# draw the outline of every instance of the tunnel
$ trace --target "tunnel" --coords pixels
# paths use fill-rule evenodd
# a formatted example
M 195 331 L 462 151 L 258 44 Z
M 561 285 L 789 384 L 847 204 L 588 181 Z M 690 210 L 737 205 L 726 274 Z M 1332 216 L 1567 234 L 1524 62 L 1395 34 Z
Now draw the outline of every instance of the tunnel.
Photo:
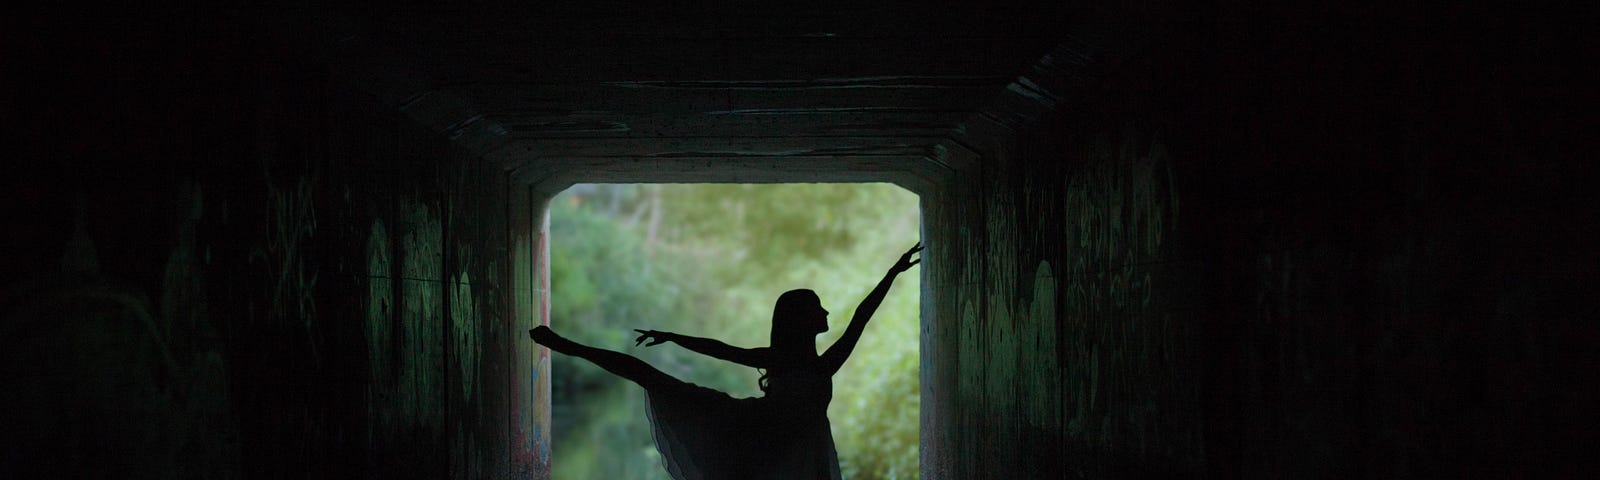
M 1596 213 L 1590 143 L 1593 9 L 1553 4 L 1426 6 L 1384 2 L 873 2 L 636 4 L 630 2 L 510 3 L 224 2 L 143 6 L 25 5 L 0 20 L 0 158 L 4 219 L 0 478 L 550 478 L 548 355 L 525 332 L 549 319 L 548 201 L 573 183 L 894 183 L 921 196 L 920 477 L 933 479 L 1180 478 L 1583 478 L 1595 475 L 1597 434 Z

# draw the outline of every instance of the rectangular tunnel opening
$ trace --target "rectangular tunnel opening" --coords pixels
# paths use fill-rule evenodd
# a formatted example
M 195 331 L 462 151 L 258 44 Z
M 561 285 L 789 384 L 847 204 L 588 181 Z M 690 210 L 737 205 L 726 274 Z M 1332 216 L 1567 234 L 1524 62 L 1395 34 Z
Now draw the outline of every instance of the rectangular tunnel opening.
M 712 338 L 746 348 L 767 346 L 773 302 L 784 291 L 801 287 L 815 290 L 829 314 L 829 329 L 817 337 L 819 352 L 832 345 L 845 328 L 857 305 L 899 255 L 921 239 L 922 217 L 919 195 L 888 183 L 644 184 L 576 184 L 547 201 L 543 225 L 545 282 L 543 322 L 578 342 L 634 355 L 680 380 L 722 391 L 736 398 L 761 396 L 757 370 L 701 356 L 669 344 L 652 347 L 634 346 L 635 327 Z M 850 478 L 916 478 L 920 459 L 922 297 L 927 294 L 918 271 L 897 280 L 845 367 L 833 379 L 834 396 L 828 411 L 843 473 Z M 541 350 L 533 375 L 548 378 L 533 399 L 550 401 L 547 434 L 552 478 L 666 478 L 650 435 L 643 390 L 588 363 L 568 357 L 551 358 Z

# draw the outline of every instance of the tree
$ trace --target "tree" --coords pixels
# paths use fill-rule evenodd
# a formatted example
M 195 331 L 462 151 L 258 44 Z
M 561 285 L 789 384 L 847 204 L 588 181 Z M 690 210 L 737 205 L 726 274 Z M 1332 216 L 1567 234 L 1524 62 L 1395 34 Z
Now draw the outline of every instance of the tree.
M 920 221 L 916 195 L 888 184 L 823 184 L 757 185 L 709 184 L 703 185 L 586 185 L 573 188 L 551 202 L 552 320 L 576 340 L 610 348 L 623 348 L 681 379 L 742 396 L 760 395 L 752 370 L 668 348 L 631 349 L 631 328 L 648 328 L 715 337 L 739 346 L 766 345 L 772 303 L 783 290 L 811 287 L 819 293 L 835 327 L 818 341 L 829 346 L 859 301 L 903 250 L 918 241 Z M 835 399 L 829 410 L 843 468 L 848 478 L 916 478 L 918 457 L 918 291 L 914 276 L 903 276 L 879 310 L 855 354 L 835 379 Z M 594 411 L 579 425 L 556 425 L 557 470 L 580 478 L 665 478 L 616 476 L 659 472 L 643 414 L 642 397 L 614 378 L 582 362 L 554 362 L 558 417 L 572 418 L 579 398 L 604 399 L 610 411 Z M 578 468 L 577 447 L 562 447 L 585 434 L 587 444 L 600 452 L 631 451 L 627 461 L 606 457 L 608 471 L 563 472 L 566 467 Z

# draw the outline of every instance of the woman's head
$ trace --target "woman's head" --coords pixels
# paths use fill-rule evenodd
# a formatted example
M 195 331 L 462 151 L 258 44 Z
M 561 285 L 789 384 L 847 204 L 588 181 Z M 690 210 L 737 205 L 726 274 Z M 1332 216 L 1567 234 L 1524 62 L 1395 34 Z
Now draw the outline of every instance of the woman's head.
M 828 311 L 821 306 L 820 300 L 814 291 L 807 289 L 797 289 L 783 293 L 778 299 L 775 306 L 772 320 L 771 341 L 772 346 L 782 348 L 792 345 L 813 344 L 815 335 L 828 330 L 827 319 Z

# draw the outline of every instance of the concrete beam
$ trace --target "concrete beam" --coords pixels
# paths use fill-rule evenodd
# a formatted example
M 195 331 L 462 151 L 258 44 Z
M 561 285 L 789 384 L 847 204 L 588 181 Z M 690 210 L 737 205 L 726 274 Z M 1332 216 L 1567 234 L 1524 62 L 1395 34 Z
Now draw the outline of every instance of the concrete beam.
M 261 30 L 273 35 L 274 41 L 290 50 L 325 64 L 334 78 L 375 97 L 380 105 L 390 107 L 474 154 L 481 155 L 498 148 L 506 140 L 508 131 L 492 119 L 485 118 L 471 103 L 453 93 L 435 89 L 439 74 L 428 67 L 432 64 L 404 55 L 371 31 L 370 27 L 325 11 L 297 11 L 290 9 L 256 17 Z
M 844 183 L 877 182 L 893 183 L 914 192 L 923 193 L 934 187 L 938 180 L 946 175 L 939 165 L 924 157 L 900 156 L 783 156 L 732 160 L 722 157 L 643 158 L 634 157 L 553 158 L 530 161 L 512 171 L 511 179 L 514 183 L 532 185 L 536 192 L 552 195 L 576 183 Z
M 734 161 L 789 157 L 901 157 L 918 158 L 933 155 L 932 146 L 942 141 L 940 137 L 768 137 L 734 138 L 710 136 L 704 137 L 648 138 L 523 139 L 514 141 L 486 157 L 510 170 L 520 168 L 529 161 L 548 158 L 578 159 L 589 158 L 654 158 L 663 160 L 677 158 L 717 158 Z

